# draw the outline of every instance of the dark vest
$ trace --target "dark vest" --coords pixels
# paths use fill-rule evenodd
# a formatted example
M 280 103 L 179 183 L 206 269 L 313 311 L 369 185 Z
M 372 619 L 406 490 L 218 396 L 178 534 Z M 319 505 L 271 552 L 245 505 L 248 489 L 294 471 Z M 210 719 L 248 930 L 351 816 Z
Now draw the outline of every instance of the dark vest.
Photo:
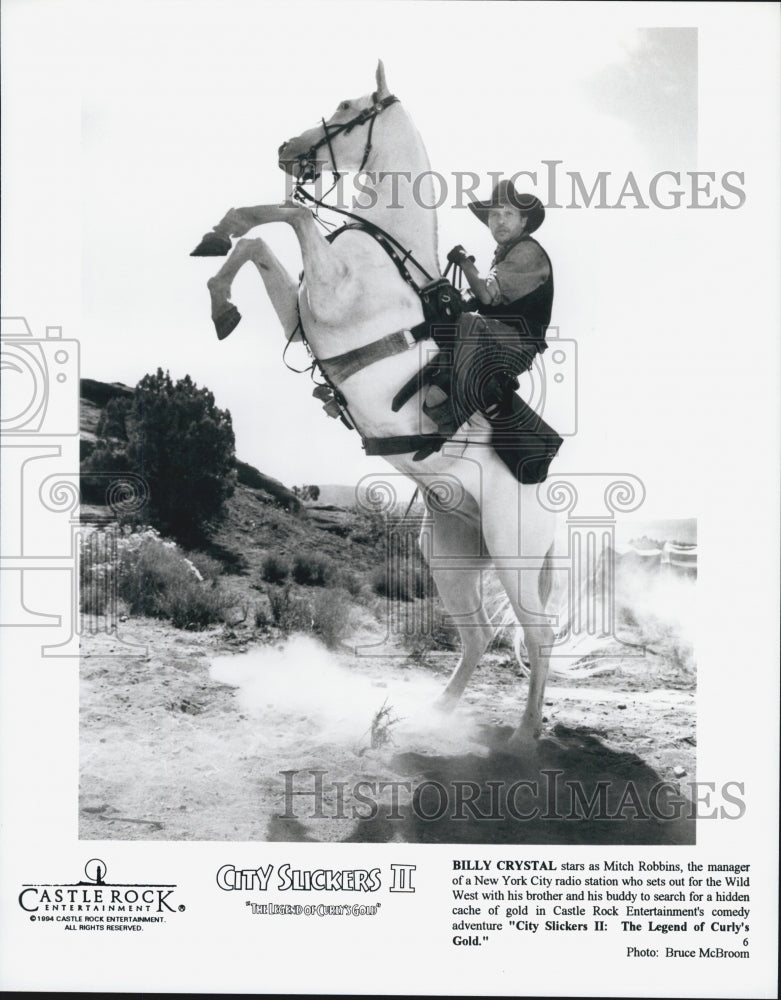
M 513 248 L 522 242 L 527 241 L 534 243 L 544 254 L 549 266 L 549 275 L 543 283 L 531 292 L 512 302 L 495 305 L 479 304 L 478 311 L 481 315 L 493 317 L 518 330 L 522 338 L 532 340 L 539 352 L 543 352 L 547 347 L 545 336 L 551 317 L 554 291 L 553 272 L 551 261 L 543 247 L 530 236 L 523 235 L 509 247 L 499 249 L 495 255 L 493 264 L 501 262 Z

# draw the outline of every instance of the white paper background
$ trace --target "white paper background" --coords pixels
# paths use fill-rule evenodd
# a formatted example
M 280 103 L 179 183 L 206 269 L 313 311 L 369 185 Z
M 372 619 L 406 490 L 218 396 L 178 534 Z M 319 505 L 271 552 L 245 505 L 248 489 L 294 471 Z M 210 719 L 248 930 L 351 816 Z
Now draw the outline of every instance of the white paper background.
M 371 91 L 376 57 L 384 58 L 390 86 L 404 100 L 424 137 L 435 170 L 532 170 L 547 158 L 590 176 L 597 170 L 695 169 L 695 164 L 659 162 L 642 138 L 642 107 L 621 121 L 586 93 L 584 83 L 631 54 L 632 29 L 657 26 L 699 28 L 699 140 L 696 169 L 745 173 L 746 204 L 739 210 L 549 211 L 544 241 L 557 271 L 556 323 L 580 344 L 580 433 L 570 450 L 572 470 L 632 471 L 646 481 L 648 516 L 697 516 L 699 538 L 698 775 L 701 780 L 746 782 L 747 813 L 740 822 L 700 822 L 696 850 L 650 849 L 646 857 L 752 862 L 752 958 L 749 962 L 629 963 L 618 935 L 500 940 L 481 951 L 450 946 L 450 865 L 452 857 L 545 857 L 546 849 L 459 849 L 393 845 L 80 844 L 77 840 L 78 688 L 76 660 L 40 661 L 41 629 L 6 629 L 2 636 L 2 985 L 16 988 L 737 996 L 774 995 L 776 920 L 779 361 L 779 54 L 777 9 L 763 4 L 643 5 L 100 3 L 5 0 L 3 14 L 3 315 L 25 315 L 37 337 L 51 323 L 81 343 L 81 375 L 131 384 L 158 365 L 207 385 L 233 414 L 239 456 L 287 482 L 344 482 L 383 467 L 362 458 L 356 438 L 320 416 L 303 381 L 281 369 L 279 331 L 255 277 L 243 274 L 234 287 L 244 323 L 224 345 L 212 336 L 204 282 L 214 268 L 186 254 L 230 206 L 278 200 L 283 190 L 274 157 L 279 142 L 329 114 L 340 99 Z M 350 924 L 249 919 L 238 899 L 213 887 L 216 869 L 289 861 L 308 867 L 369 867 L 397 862 L 417 863 L 419 891 L 412 897 L 383 895 L 383 916 Z M 179 882 L 188 912 L 158 933 L 96 938 L 28 924 L 16 903 L 20 882 L 76 878 L 88 856 L 110 857 L 111 868 L 143 872 L 144 879 Z M 489 246 L 467 212 L 440 212 L 440 252 L 461 241 L 485 256 Z M 36 607 L 54 610 L 65 600 L 61 581 L 54 578 L 35 595 Z M 568 860 L 639 856 L 627 850 L 571 848 Z M 283 405 L 293 412 L 271 443 L 260 429 Z M 296 270 L 293 238 L 277 226 L 273 244 Z M 4 510 L 18 485 L 3 477 Z

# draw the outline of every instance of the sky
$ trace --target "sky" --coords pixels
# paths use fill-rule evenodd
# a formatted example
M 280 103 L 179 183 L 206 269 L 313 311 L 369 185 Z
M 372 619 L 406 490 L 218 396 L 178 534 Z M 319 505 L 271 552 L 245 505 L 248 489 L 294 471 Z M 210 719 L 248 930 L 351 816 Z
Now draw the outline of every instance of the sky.
M 592 182 L 598 171 L 611 171 L 613 199 L 630 170 L 645 188 L 658 170 L 740 170 L 746 123 L 732 124 L 729 142 L 718 129 L 712 99 L 700 108 L 702 36 L 687 5 L 556 5 L 459 3 L 261 3 L 239 0 L 96 2 L 9 0 L 3 4 L 4 38 L 10 43 L 3 71 L 15 86 L 5 97 L 4 135 L 12 138 L 4 172 L 4 247 L 20 247 L 3 261 L 4 314 L 27 315 L 36 332 L 54 322 L 80 341 L 82 376 L 132 385 L 158 366 L 207 386 L 232 414 L 239 457 L 287 483 L 349 483 L 387 468 L 381 460 L 364 458 L 358 437 L 322 414 L 306 376 L 291 374 L 281 364 L 282 332 L 255 271 L 247 267 L 234 282 L 233 299 L 244 319 L 228 340 L 218 343 L 211 324 L 206 282 L 222 261 L 188 256 L 199 239 L 232 206 L 278 202 L 286 189 L 275 159 L 279 143 L 331 114 L 340 100 L 373 91 L 376 60 L 384 59 L 389 85 L 408 109 L 426 143 L 432 167 L 447 177 L 467 169 L 481 176 L 480 196 L 490 194 L 488 171 L 540 171 L 548 159 Z M 718 242 L 747 223 L 749 212 L 633 210 L 631 198 L 624 210 L 551 209 L 537 237 L 552 257 L 557 288 L 552 324 L 577 351 L 577 428 L 559 459 L 559 471 L 632 473 L 646 483 L 648 516 L 696 516 L 700 481 L 695 443 L 707 428 L 692 409 L 692 390 L 702 378 L 704 355 L 715 377 L 702 390 L 706 395 L 729 378 L 724 359 L 709 355 L 708 325 L 730 323 L 713 298 Z M 439 213 L 440 260 L 454 243 L 463 243 L 486 269 L 493 249 L 489 234 L 466 209 L 446 206 Z M 295 239 L 287 226 L 264 226 L 263 236 L 294 274 L 301 268 Z M 722 40 L 704 62 L 710 74 Z

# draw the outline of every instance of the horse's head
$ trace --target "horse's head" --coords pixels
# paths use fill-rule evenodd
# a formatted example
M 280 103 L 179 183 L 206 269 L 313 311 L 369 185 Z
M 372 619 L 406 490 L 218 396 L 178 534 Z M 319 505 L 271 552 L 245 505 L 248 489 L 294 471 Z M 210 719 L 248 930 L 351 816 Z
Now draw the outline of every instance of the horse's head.
M 342 101 L 328 120 L 296 137 L 283 142 L 279 149 L 279 166 L 301 184 L 316 180 L 324 169 L 331 169 L 335 174 L 363 170 L 369 157 L 376 118 L 398 100 L 391 95 L 387 86 L 383 64 L 379 60 L 376 75 L 376 90 L 370 95 Z

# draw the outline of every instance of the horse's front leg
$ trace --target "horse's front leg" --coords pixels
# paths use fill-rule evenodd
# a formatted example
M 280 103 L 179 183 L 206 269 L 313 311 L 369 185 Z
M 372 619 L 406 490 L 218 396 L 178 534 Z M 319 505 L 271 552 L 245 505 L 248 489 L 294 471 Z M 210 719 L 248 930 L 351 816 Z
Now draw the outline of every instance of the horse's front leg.
M 310 210 L 290 201 L 280 205 L 268 205 L 231 209 L 211 233 L 206 235 L 193 255 L 216 255 L 221 244 L 223 256 L 230 251 L 230 238 L 243 235 L 259 225 L 275 222 L 286 222 L 294 229 L 302 252 L 304 267 L 307 277 L 307 292 L 311 309 L 318 318 L 327 318 L 343 311 L 344 305 L 340 290 L 348 273 L 348 269 L 342 257 L 321 233 Z
M 226 338 L 239 323 L 241 315 L 236 307 L 230 300 L 233 279 L 244 264 L 252 262 L 259 272 L 267 293 L 281 323 L 287 339 L 301 339 L 298 333 L 297 285 L 273 252 L 262 239 L 239 239 L 221 269 L 207 283 L 211 299 L 212 318 L 219 340 Z
M 282 205 L 275 205 L 235 208 L 230 209 L 217 225 L 209 232 L 205 234 L 198 246 L 191 252 L 191 256 L 227 256 L 231 251 L 232 239 L 246 235 L 250 230 L 265 223 L 277 221 L 292 221 L 291 209 L 302 209 L 293 203 L 286 203 Z M 285 211 L 285 215 L 280 215 L 281 210 Z

